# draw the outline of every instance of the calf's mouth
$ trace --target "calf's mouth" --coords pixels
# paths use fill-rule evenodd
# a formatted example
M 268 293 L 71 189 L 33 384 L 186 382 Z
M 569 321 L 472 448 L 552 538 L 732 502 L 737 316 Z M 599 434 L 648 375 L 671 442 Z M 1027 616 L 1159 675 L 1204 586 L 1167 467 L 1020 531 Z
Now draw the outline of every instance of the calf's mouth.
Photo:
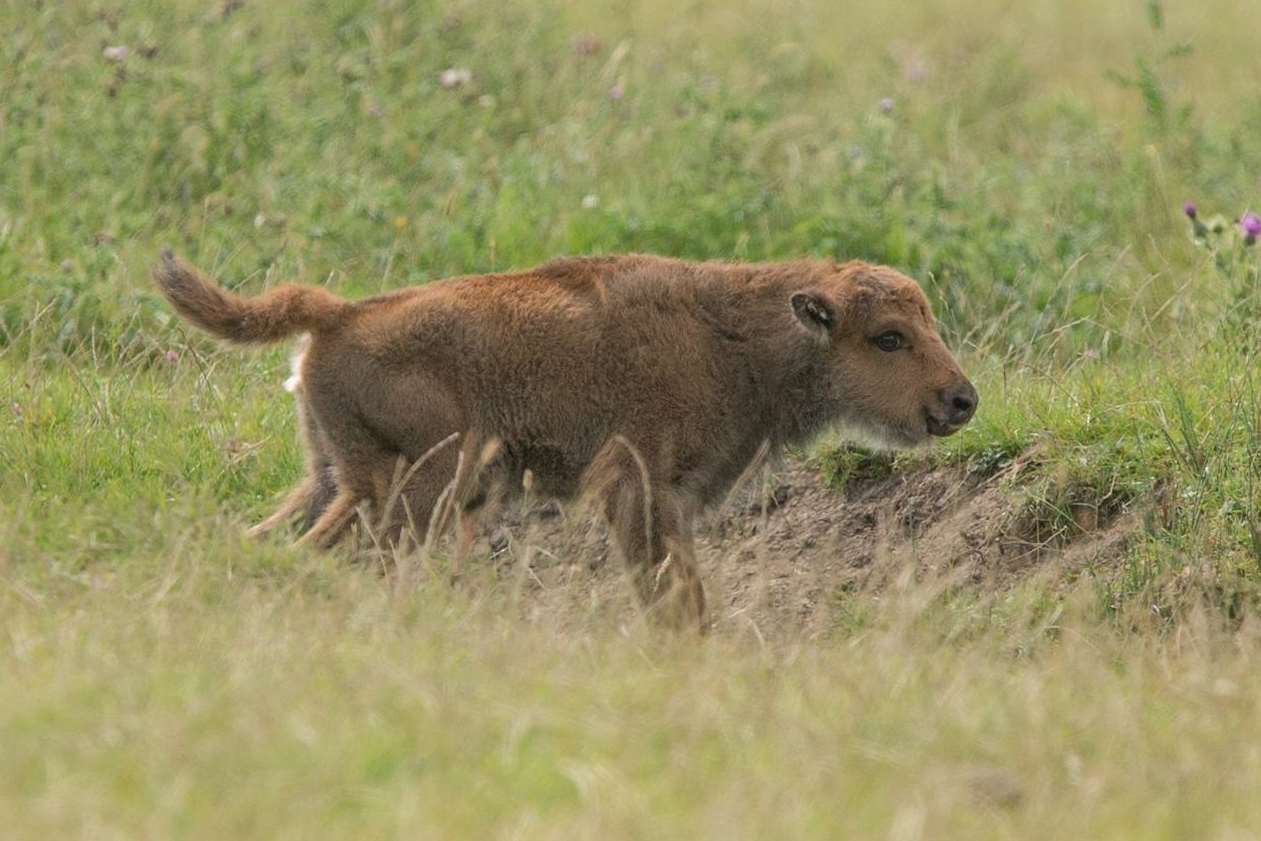
M 968 422 L 956 423 L 951 423 L 941 418 L 926 409 L 924 412 L 926 429 L 929 435 L 935 437 L 947 437 L 952 435 L 959 431 Z

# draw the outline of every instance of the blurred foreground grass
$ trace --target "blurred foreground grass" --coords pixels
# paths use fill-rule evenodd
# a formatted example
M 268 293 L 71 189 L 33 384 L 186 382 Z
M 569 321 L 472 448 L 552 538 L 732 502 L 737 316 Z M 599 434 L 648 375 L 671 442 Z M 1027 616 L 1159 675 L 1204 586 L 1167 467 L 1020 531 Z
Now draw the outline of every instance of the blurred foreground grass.
M 518 619 L 508 594 L 488 578 L 454 595 L 441 584 L 397 594 L 377 576 L 188 533 L 170 554 L 136 553 L 125 570 L 62 583 L 56 593 L 9 587 L 0 596 L 6 631 L 0 688 L 0 812 L 8 837 L 163 838 L 768 838 L 1249 838 L 1257 825 L 1261 759 L 1253 736 L 1261 725 L 1261 683 L 1254 665 L 1261 648 L 1254 622 L 1227 630 L 1200 612 L 1187 617 L 1174 635 L 1109 630 L 1073 597 L 1051 617 L 1029 610 L 1021 597 L 956 604 L 926 584 L 869 596 L 876 609 L 864 628 L 846 638 L 762 648 L 752 634 L 719 637 L 703 644 L 592 624 L 580 631 Z M 154 525 L 175 528 L 197 509 L 183 505 Z

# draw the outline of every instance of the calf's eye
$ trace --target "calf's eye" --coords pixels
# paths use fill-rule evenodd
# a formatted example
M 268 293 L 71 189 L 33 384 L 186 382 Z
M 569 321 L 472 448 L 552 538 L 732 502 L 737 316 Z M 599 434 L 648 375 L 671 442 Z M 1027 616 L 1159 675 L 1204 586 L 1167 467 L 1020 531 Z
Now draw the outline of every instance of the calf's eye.
M 895 331 L 888 331 L 877 336 L 872 340 L 881 351 L 888 352 L 897 351 L 905 346 L 905 342 L 903 336 L 899 333 Z

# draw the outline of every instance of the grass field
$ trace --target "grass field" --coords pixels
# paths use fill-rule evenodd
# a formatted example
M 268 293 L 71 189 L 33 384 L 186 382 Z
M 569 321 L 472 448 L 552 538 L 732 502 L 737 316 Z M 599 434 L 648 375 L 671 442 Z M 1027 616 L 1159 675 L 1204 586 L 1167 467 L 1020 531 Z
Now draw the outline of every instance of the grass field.
M 0 3 L 0 828 L 3 838 L 1261 838 L 1261 513 L 1261 247 L 1244 244 L 1236 219 L 1261 207 L 1261 18 L 1251 2 L 933 0 L 894 7 L 882 0 L 507 0 L 503 2 L 104 2 Z M 957 437 L 892 465 L 958 464 L 982 473 L 1027 458 L 1033 479 L 1011 489 L 1054 517 L 1088 503 L 1136 522 L 1124 556 L 1066 577 L 1051 567 L 998 590 L 896 569 L 885 586 L 850 594 L 833 632 L 784 639 L 721 629 L 707 641 L 679 640 L 593 608 L 582 619 L 529 610 L 530 594 L 485 569 L 460 588 L 423 574 L 405 586 L 348 562 L 242 536 L 301 471 L 283 347 L 252 352 L 220 347 L 176 320 L 151 286 L 147 269 L 164 244 L 247 291 L 297 276 L 354 296 L 457 273 L 527 266 L 557 254 L 642 250 L 695 258 L 859 257 L 892 264 L 920 279 L 983 397 L 977 420 Z M 815 455 L 838 483 L 864 458 L 827 443 Z M 1197 244 L 1182 204 L 1190 199 L 1209 230 Z

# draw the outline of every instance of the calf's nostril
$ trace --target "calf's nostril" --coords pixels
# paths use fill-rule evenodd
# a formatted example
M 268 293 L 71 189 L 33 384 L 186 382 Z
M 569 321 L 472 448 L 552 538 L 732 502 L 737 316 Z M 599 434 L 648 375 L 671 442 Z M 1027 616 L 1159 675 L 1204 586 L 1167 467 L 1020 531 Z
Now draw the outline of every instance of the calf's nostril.
M 948 390 L 942 396 L 951 423 L 955 425 L 961 425 L 970 420 L 976 409 L 978 401 L 978 397 L 974 387 L 970 383 L 966 383 Z

